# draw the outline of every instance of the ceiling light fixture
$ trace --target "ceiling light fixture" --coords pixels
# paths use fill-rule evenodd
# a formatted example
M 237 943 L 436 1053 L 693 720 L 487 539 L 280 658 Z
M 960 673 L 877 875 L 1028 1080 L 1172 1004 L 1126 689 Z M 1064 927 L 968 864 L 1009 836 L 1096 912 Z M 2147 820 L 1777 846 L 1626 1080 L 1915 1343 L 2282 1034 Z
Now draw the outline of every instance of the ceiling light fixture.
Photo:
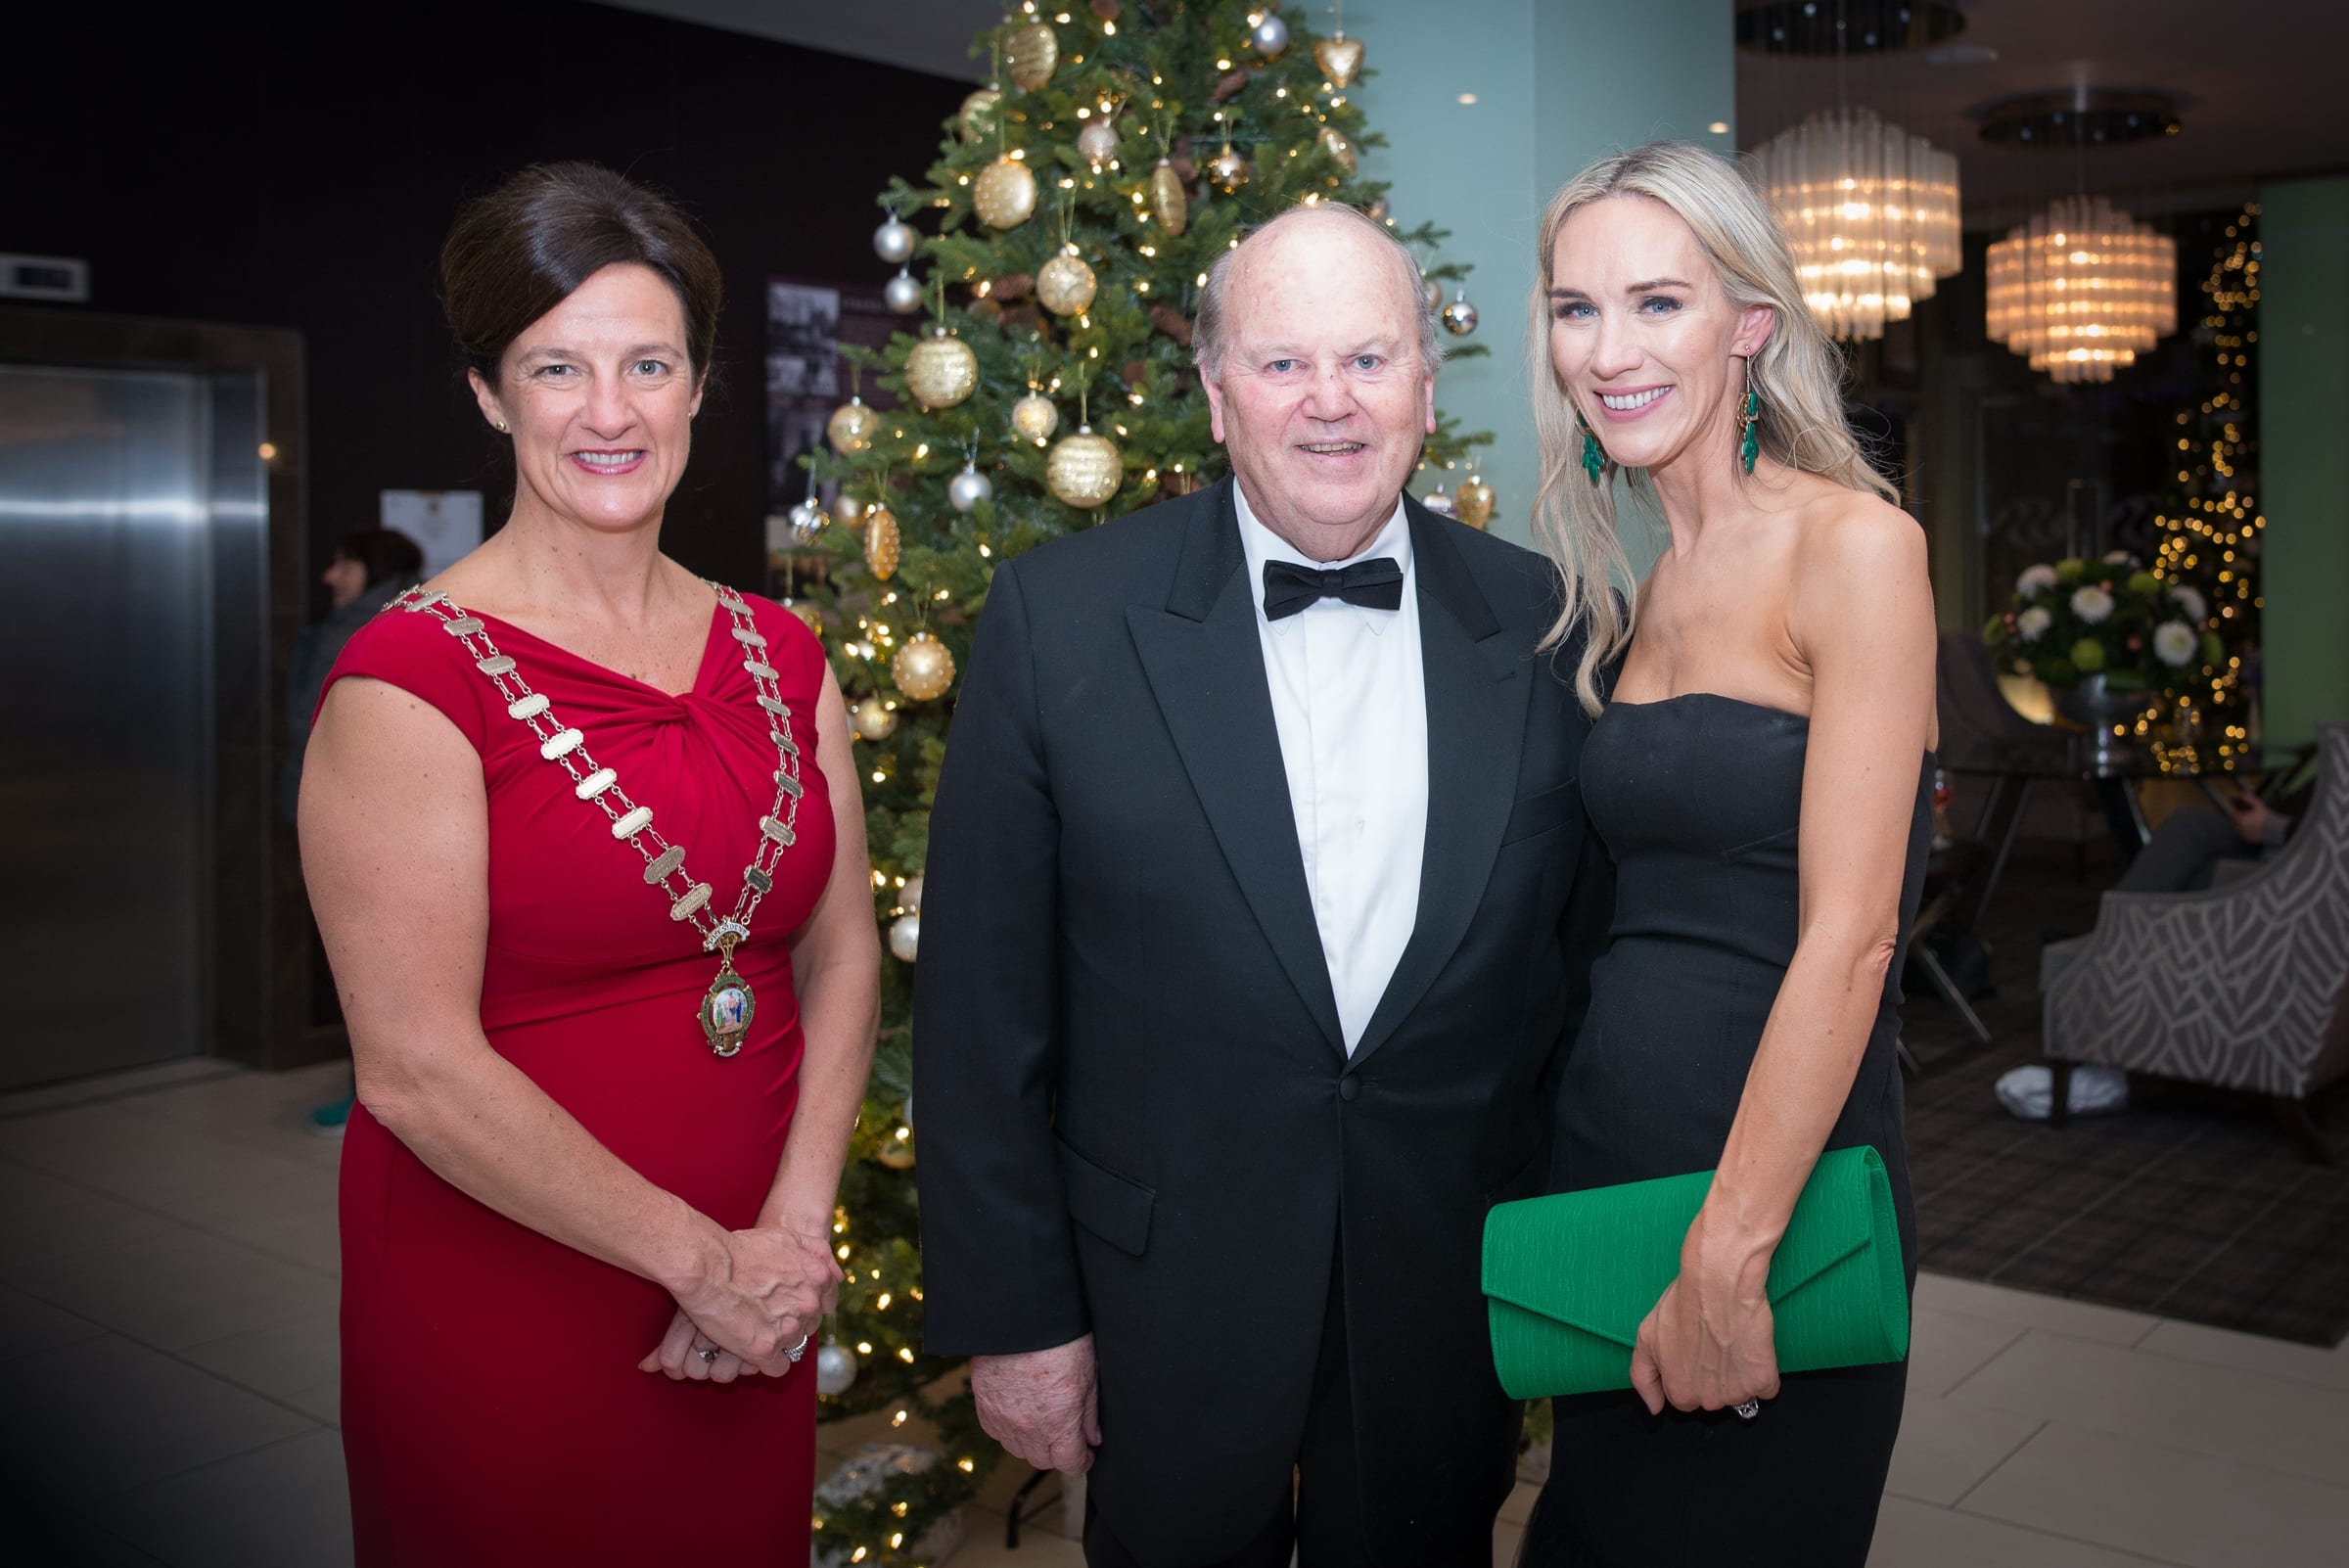
M 1957 159 L 1864 109 L 1847 109 L 1814 115 L 1758 148 L 1753 155 L 1758 181 L 1790 244 L 1807 303 L 1832 336 L 1841 340 L 1879 339 L 1887 322 L 1909 318 L 1916 302 L 1934 295 L 1938 281 L 1961 268 L 1959 177 Z
M 2097 197 L 2063 197 L 1988 249 L 1986 325 L 1988 335 L 2059 383 L 2104 382 L 2177 329 L 2176 242 Z

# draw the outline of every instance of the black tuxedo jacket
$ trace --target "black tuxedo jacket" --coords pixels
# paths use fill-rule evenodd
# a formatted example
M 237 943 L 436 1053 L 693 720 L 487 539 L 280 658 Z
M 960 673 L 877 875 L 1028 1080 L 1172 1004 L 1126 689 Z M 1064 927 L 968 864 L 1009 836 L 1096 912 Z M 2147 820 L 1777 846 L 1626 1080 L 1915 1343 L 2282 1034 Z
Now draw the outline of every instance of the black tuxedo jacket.
M 1493 1371 L 1479 1279 L 1481 1225 L 1491 1204 L 1542 1190 L 1558 1070 L 1604 929 L 1604 854 L 1587 853 L 1577 764 L 1587 722 L 1564 676 L 1580 650 L 1536 651 L 1557 610 L 1553 571 L 1536 555 L 1407 504 L 1420 613 L 1429 755 L 1393 761 L 1429 771 L 1429 808 L 1416 926 L 1362 1039 L 1346 1055 L 1299 847 L 1229 480 L 999 565 L 959 700 L 933 813 L 913 1018 L 926 1348 L 946 1355 L 1016 1353 L 1095 1335 L 1102 1432 L 1090 1495 L 1114 1536 L 1148 1562 L 1208 1560 L 1237 1550 L 1285 1497 L 1303 1430 L 1338 1244 L 1361 1467 L 1372 1532 L 1405 1565 L 1489 1525 L 1510 1486 L 1518 1415 Z

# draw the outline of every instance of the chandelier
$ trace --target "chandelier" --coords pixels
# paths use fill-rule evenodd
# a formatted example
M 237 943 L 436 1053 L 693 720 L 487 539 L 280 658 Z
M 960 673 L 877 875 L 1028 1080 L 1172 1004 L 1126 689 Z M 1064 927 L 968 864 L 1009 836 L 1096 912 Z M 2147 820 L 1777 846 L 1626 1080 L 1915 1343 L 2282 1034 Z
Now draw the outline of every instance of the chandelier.
M 2177 328 L 2176 243 L 2099 198 L 2064 197 L 1989 248 L 1986 279 L 1988 335 L 2059 383 L 2105 382 Z
M 1938 280 L 1961 268 L 1958 168 L 1956 158 L 1862 108 L 1816 114 L 1763 145 L 1753 153 L 1758 182 L 1789 243 L 1808 305 L 1835 339 L 1880 339 L 1886 322 L 1907 319 L 1917 301 L 1933 296 Z

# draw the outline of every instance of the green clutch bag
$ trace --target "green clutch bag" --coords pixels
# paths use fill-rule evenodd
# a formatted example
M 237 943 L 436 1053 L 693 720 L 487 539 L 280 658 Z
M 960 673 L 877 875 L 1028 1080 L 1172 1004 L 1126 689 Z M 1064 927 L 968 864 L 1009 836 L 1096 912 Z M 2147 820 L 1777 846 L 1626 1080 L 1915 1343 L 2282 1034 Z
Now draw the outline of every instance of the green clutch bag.
M 1713 1172 L 1700 1173 L 1506 1203 L 1490 1210 L 1483 1242 L 1482 1276 L 1496 1364 L 1503 1389 L 1518 1400 L 1629 1389 L 1631 1360 L 1637 1327 L 1679 1272 L 1681 1243 L 1709 1189 Z M 1773 1257 L 1767 1281 L 1779 1369 L 1797 1371 L 1900 1360 L 1908 1352 L 1911 1316 L 1891 1185 L 1879 1151 L 1862 1146 L 1828 1151 L 1818 1161 Z

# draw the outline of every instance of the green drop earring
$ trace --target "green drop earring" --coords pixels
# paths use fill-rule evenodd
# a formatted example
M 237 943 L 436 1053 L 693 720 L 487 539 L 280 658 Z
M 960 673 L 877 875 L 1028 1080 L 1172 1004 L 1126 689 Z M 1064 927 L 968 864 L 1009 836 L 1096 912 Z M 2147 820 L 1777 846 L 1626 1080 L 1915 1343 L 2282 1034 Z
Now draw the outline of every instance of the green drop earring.
M 1603 447 L 1578 408 L 1577 421 L 1582 433 L 1581 465 L 1592 484 L 1600 484 L 1606 459 Z
M 1760 452 L 1758 425 L 1761 415 L 1761 397 L 1753 388 L 1751 356 L 1743 358 L 1745 390 L 1741 399 L 1740 410 L 1743 435 L 1738 457 L 1744 474 L 1750 476 L 1754 471 Z

